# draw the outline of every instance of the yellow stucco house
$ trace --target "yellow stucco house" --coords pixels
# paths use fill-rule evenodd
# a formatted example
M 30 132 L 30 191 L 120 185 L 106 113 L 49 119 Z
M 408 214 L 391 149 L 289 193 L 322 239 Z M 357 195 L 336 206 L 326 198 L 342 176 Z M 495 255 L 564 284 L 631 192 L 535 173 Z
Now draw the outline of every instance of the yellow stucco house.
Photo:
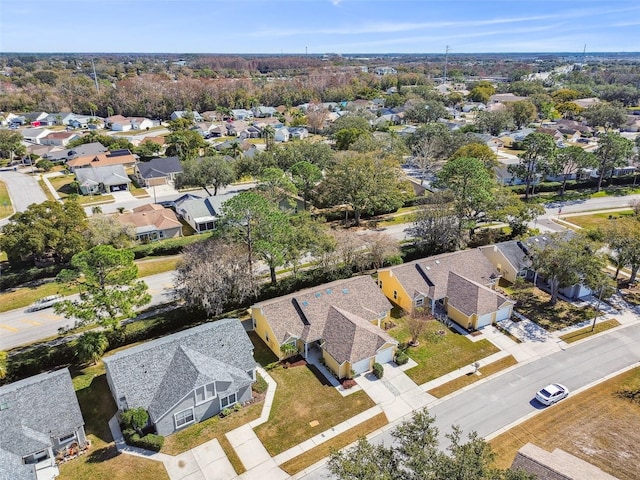
M 392 267 L 378 270 L 378 284 L 384 294 L 394 303 L 409 312 L 418 307 L 426 307 L 433 312 L 444 312 L 451 319 L 463 328 L 472 330 L 481 328 L 498 321 L 510 318 L 514 302 L 493 290 L 501 275 L 483 253 L 478 249 L 443 254 Z
M 393 361 L 398 343 L 380 327 L 388 317 L 392 306 L 371 277 L 361 276 L 326 284 L 255 304 L 251 308 L 254 330 L 279 359 L 284 357 L 281 347 L 285 344 L 293 344 L 299 353 L 306 358 L 314 351 L 322 356 L 326 365 L 340 378 L 361 374 L 371 369 L 375 361 L 382 364 Z

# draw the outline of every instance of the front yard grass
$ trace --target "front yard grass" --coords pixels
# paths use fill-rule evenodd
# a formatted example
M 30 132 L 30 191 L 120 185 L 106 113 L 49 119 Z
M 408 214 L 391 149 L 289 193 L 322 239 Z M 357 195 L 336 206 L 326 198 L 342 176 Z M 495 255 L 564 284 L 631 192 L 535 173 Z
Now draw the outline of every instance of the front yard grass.
M 74 386 L 85 422 L 85 430 L 91 442 L 91 447 L 88 453 L 60 466 L 60 480 L 127 480 L 131 478 L 138 480 L 160 480 L 169 479 L 163 463 L 125 454 L 119 454 L 116 448 L 108 426 L 108 420 L 116 413 L 116 407 L 109 390 L 103 365 L 100 361 L 97 366 L 91 366 L 72 373 Z
M 632 209 L 615 212 L 605 213 L 597 213 L 573 216 L 561 217 L 564 221 L 578 226 L 587 230 L 594 230 L 604 226 L 609 222 L 615 219 L 634 215 Z
M 0 294 L 0 312 L 4 312 L 20 308 L 26 307 L 43 297 L 56 294 L 69 295 L 78 292 L 66 284 L 62 284 L 55 281 L 51 281 L 35 287 L 23 287 L 10 290 Z
M 139 278 L 175 270 L 182 257 L 178 255 L 174 256 L 151 258 L 136 261 L 138 268 L 138 276 Z
M 4 182 L 0 181 L 0 218 L 10 217 L 14 212 L 11 200 L 6 186 Z
M 272 457 L 348 419 L 365 410 L 374 406 L 373 402 L 362 390 L 343 398 L 318 372 L 318 376 L 307 366 L 299 366 L 286 369 L 280 366 L 268 371 L 277 384 L 276 392 L 268 422 L 256 428 L 255 432 Z M 277 358 L 254 332 L 248 332 L 254 346 L 254 357 L 259 364 L 266 365 L 275 362 Z M 320 423 L 314 427 L 309 424 L 314 420 Z
M 432 389 L 427 392 L 437 398 L 441 398 L 454 392 L 459 390 L 465 386 L 470 385 L 495 373 L 517 364 L 517 360 L 511 355 L 508 356 L 478 369 L 480 375 L 469 373 L 444 384 L 438 387 Z
M 280 465 L 283 470 L 290 475 L 294 475 L 299 472 L 326 457 L 330 454 L 332 450 L 338 450 L 347 446 L 374 431 L 388 424 L 388 420 L 383 412 L 374 417 L 331 439 Z
M 75 189 L 72 185 L 75 179 L 75 175 L 71 174 L 69 175 L 57 176 L 49 177 L 49 181 L 53 187 L 63 200 L 68 197 L 73 195 L 77 195 L 77 200 L 80 205 L 84 205 L 96 203 L 105 203 L 114 201 L 114 196 L 108 194 L 80 195 L 79 189 Z M 48 190 L 45 186 L 44 189 Z
M 570 333 L 560 336 L 560 339 L 568 343 L 572 343 L 602 332 L 615 327 L 619 326 L 621 324 L 615 319 L 610 319 L 605 321 L 597 323 L 593 331 L 591 326 L 586 327 Z
M 551 296 L 538 288 L 531 286 L 526 286 L 528 287 L 517 289 L 504 288 L 512 297 L 516 301 L 515 310 L 522 315 L 549 331 L 559 330 L 568 327 L 593 319 L 595 311 L 592 307 L 579 307 L 558 298 L 556 305 L 550 305 Z
M 530 442 L 549 451 L 559 448 L 579 457 L 622 480 L 637 480 L 640 476 L 640 430 L 637 426 L 640 422 L 640 401 L 628 399 L 629 393 L 640 391 L 640 368 L 635 368 L 576 395 L 571 395 L 557 406 L 546 409 L 541 413 L 490 441 L 493 450 L 496 454 L 496 466 L 502 469 L 509 468 L 517 452 L 525 443 Z
M 244 408 L 224 418 L 217 416 L 212 417 L 202 422 L 198 423 L 178 432 L 166 437 L 161 452 L 174 456 L 184 452 L 213 439 L 218 439 L 225 453 L 238 474 L 244 473 L 246 470 L 237 454 L 225 436 L 226 433 L 251 421 L 259 418 L 263 405 L 263 401 Z
M 420 385 L 459 368 L 467 366 L 500 350 L 485 339 L 475 342 L 456 332 L 447 328 L 437 321 L 433 320 L 428 322 L 425 330 L 419 338 L 420 346 L 408 348 L 407 355 L 419 364 L 405 372 L 415 382 Z M 411 336 L 406 327 L 406 320 L 402 317 L 396 320 L 397 325 L 387 332 L 400 342 L 407 343 Z

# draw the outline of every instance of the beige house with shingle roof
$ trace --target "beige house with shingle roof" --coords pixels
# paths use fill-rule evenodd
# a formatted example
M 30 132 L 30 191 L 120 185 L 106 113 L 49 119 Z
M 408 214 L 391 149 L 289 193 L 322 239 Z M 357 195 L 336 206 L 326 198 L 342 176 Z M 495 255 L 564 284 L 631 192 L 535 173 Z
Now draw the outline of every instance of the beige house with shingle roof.
M 158 204 L 149 204 L 134 208 L 132 212 L 117 215 L 116 218 L 122 224 L 131 225 L 135 228 L 136 234 L 135 239 L 144 243 L 156 241 L 163 239 L 181 237 L 182 235 L 182 224 L 177 218 L 173 211 Z
M 478 329 L 491 324 L 497 321 L 510 318 L 514 303 L 494 290 L 495 285 L 500 277 L 500 273 L 482 253 L 479 249 L 468 250 L 438 255 L 397 266 L 378 270 L 378 283 L 384 294 L 393 302 L 409 312 L 417 307 L 428 306 L 432 312 L 443 311 L 453 320 L 465 329 Z
M 284 344 L 294 344 L 299 352 L 306 358 L 312 349 L 319 349 L 327 365 L 340 379 L 353 374 L 361 374 L 371 369 L 374 362 L 385 363 L 393 360 L 398 343 L 380 328 L 383 322 L 389 316 L 391 305 L 370 276 L 362 276 L 326 284 L 255 304 L 251 308 L 254 330 L 279 359 L 284 357 L 281 348 Z

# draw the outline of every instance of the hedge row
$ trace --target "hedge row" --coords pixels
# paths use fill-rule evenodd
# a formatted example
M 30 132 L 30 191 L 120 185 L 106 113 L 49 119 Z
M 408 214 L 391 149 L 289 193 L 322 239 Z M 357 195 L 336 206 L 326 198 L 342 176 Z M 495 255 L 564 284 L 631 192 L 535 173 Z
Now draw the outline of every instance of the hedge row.
M 145 449 L 157 452 L 161 450 L 164 442 L 164 438 L 163 436 L 150 433 L 140 437 L 140 435 L 132 429 L 126 429 L 122 431 L 125 441 L 128 445 Z

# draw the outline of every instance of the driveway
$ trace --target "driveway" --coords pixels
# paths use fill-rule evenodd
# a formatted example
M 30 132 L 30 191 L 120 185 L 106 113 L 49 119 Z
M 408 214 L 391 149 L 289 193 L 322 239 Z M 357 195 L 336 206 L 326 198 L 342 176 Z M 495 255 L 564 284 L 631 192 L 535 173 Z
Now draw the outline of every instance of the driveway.
M 47 200 L 46 196 L 38 183 L 37 178 L 26 174 L 15 171 L 0 171 L 0 180 L 6 184 L 15 212 L 21 212 L 26 210 L 28 206 L 34 203 L 41 203 Z M 0 225 L 8 224 L 8 219 L 0 220 Z
M 383 364 L 384 372 L 383 378 L 378 379 L 371 372 L 355 378 L 356 382 L 375 403 L 381 406 L 390 423 L 399 419 L 415 410 L 420 409 L 436 399 L 432 396 L 426 393 L 406 375 L 404 371 L 393 363 Z

